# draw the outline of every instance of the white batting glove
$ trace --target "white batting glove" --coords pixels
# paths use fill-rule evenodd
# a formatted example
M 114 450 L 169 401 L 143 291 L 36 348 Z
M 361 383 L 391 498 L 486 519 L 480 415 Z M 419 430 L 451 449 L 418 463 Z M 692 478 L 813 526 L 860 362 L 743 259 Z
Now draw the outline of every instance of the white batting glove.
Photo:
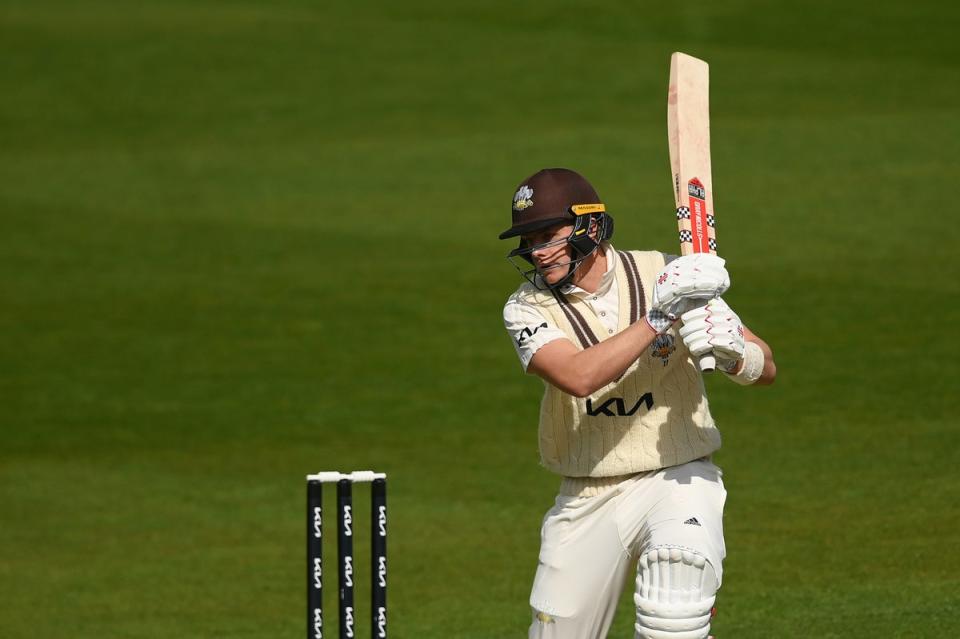
M 680 257 L 667 264 L 658 274 L 652 296 L 651 310 L 658 311 L 675 320 L 690 310 L 703 305 L 705 301 L 718 297 L 728 290 L 730 283 L 730 277 L 724 266 L 725 261 L 720 257 L 707 253 L 699 253 Z
M 738 368 L 744 356 L 744 336 L 742 322 L 724 300 L 717 298 L 698 308 L 686 312 L 682 317 L 683 325 L 678 331 L 686 346 L 696 358 L 711 351 L 716 358 L 718 367 L 728 372 L 733 372 Z

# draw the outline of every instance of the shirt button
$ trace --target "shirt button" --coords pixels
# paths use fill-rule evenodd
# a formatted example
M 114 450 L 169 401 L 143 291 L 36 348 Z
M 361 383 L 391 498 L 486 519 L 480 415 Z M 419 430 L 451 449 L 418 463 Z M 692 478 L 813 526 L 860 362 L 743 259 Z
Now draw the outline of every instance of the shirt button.
M 597 301 L 598 299 L 597 295 L 596 297 L 595 295 L 592 299 L 594 300 L 592 301 Z
M 606 315 L 605 311 L 601 311 L 600 314 L 603 317 L 607 316 Z
M 614 331 L 612 329 L 608 329 L 608 334 L 613 334 Z

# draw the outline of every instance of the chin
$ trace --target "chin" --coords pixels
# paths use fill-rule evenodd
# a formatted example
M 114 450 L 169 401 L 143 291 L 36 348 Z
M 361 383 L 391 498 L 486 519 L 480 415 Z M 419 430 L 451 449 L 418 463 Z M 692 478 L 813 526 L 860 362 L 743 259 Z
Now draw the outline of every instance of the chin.
M 548 284 L 552 285 L 562 280 L 565 274 L 556 272 L 549 272 L 549 274 L 541 274 L 542 279 Z

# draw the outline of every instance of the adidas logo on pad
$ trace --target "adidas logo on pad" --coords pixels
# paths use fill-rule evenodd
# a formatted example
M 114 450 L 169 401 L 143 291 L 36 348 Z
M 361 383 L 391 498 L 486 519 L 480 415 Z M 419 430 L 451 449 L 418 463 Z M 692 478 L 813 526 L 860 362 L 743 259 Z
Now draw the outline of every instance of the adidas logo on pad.
M 698 521 L 696 517 L 693 517 L 683 522 L 686 525 L 690 525 L 701 526 L 700 522 Z

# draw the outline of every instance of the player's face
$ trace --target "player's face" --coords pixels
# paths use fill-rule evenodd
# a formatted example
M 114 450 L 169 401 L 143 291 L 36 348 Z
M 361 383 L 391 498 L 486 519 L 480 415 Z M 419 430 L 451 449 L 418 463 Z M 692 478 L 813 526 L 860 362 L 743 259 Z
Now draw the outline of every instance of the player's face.
M 523 235 L 522 238 L 527 246 L 535 247 L 530 256 L 542 279 L 548 284 L 553 284 L 564 278 L 568 272 L 568 267 L 572 257 L 572 249 L 566 241 L 573 229 L 572 223 L 553 227 L 540 231 Z

